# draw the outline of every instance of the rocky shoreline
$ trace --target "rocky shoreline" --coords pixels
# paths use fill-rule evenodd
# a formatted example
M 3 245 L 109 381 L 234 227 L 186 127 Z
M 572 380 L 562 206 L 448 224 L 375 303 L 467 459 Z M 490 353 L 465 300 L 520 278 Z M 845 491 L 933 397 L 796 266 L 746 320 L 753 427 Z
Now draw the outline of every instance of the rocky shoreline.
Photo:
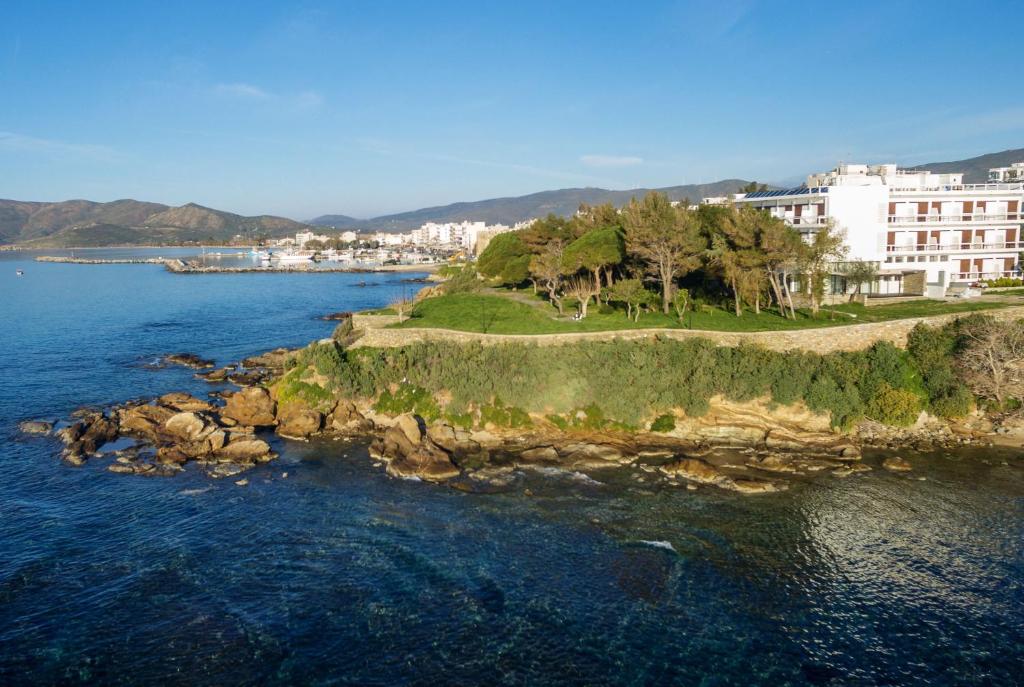
M 355 438 L 370 440 L 369 454 L 392 477 L 442 483 L 464 491 L 495 491 L 510 486 L 524 470 L 565 470 L 581 474 L 627 467 L 638 482 L 690 488 L 710 486 L 747 495 L 786 490 L 790 478 L 812 474 L 829 474 L 840 479 L 872 470 L 861 461 L 863 448 L 926 449 L 983 442 L 1019 446 L 1024 442 L 1024 422 L 1009 419 L 997 425 L 980 414 L 958 424 L 923 416 L 913 428 L 897 429 L 870 422 L 861 423 L 851 435 L 832 432 L 824 419 L 799 408 L 775 408 L 759 403 L 734 404 L 718 400 L 704 417 L 679 419 L 676 428 L 668 433 L 562 429 L 538 417 L 529 429 L 507 429 L 489 425 L 467 430 L 442 421 L 428 422 L 414 414 L 386 415 L 375 412 L 369 401 L 333 400 L 316 408 L 292 398 L 282 399 L 275 382 L 283 376 L 295 351 L 279 349 L 221 368 L 192 354 L 171 354 L 164 361 L 197 369 L 196 377 L 212 382 L 228 382 L 242 388 L 236 391 L 210 391 L 211 401 L 180 392 L 103 409 L 83 409 L 63 424 L 28 420 L 19 426 L 24 434 L 56 436 L 63 444 L 63 460 L 77 467 L 98 456 L 114 457 L 107 469 L 115 473 L 172 476 L 193 462 L 213 478 L 233 477 L 278 457 L 262 434 L 271 432 L 287 440 Z M 881 467 L 902 473 L 913 468 L 905 459 L 890 455 Z

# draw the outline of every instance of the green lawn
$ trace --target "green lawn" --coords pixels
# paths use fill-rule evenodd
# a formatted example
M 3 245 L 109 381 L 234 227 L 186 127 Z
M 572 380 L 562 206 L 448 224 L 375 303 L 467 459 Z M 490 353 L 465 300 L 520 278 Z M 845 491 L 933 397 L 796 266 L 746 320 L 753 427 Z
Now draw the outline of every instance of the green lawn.
M 602 331 L 644 328 L 684 328 L 720 331 L 761 331 L 801 329 L 890 320 L 1006 307 L 1006 303 L 975 301 L 949 303 L 938 301 L 917 301 L 869 308 L 854 304 L 836 306 L 833 320 L 828 310 L 823 310 L 816 319 L 800 310 L 796 320 L 784 319 L 773 312 L 756 315 L 747 311 L 739 318 L 729 311 L 715 309 L 708 312 L 687 313 L 682 326 L 675 317 L 654 313 L 643 314 L 637 323 L 628 320 L 622 310 L 603 314 L 593 307 L 585 320 L 555 319 L 556 310 L 538 298 L 519 292 L 515 297 L 529 302 L 524 302 L 500 295 L 486 294 L 455 294 L 427 299 L 417 304 L 411 318 L 391 327 L 410 328 L 438 328 L 499 334 L 536 334 Z M 566 312 L 575 312 L 567 307 Z

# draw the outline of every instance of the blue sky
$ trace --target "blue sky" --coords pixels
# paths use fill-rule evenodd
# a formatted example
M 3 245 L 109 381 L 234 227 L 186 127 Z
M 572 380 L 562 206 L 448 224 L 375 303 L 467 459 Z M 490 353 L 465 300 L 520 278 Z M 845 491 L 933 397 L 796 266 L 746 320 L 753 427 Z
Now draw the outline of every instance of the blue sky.
M 573 186 L 624 188 L 703 182 L 728 177 L 785 180 L 830 167 L 838 160 L 912 163 L 953 159 L 1024 146 L 1024 124 L 1019 31 L 1024 22 L 1024 2 L 763 2 L 405 2 L 295 3 L 247 2 L 15 2 L 5 6 L 0 24 L 0 197 L 34 200 L 134 198 L 176 204 L 192 202 L 249 214 L 274 213 L 303 219 L 328 212 L 368 216 L 439 204 Z

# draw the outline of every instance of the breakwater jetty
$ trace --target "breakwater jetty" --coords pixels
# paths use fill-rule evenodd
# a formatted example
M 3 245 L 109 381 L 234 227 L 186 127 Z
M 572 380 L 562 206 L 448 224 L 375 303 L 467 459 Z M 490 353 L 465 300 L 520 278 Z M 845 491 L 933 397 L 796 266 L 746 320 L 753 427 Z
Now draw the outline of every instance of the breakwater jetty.
M 109 259 L 89 258 L 84 258 L 68 256 L 39 256 L 34 259 L 38 262 L 65 263 L 78 264 L 165 264 L 171 261 L 164 258 L 113 258 Z

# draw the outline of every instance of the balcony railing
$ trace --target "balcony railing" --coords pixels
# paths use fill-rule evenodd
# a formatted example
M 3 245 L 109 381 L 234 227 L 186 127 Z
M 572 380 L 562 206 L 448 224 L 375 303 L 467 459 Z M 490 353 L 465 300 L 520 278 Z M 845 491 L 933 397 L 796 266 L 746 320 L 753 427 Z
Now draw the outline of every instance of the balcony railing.
M 929 214 L 905 215 L 889 215 L 887 221 L 891 224 L 941 223 L 958 223 L 971 222 L 975 223 L 988 222 L 1024 221 L 1024 216 L 1019 213 L 974 213 L 970 214 L 957 214 L 951 215 Z
M 923 192 L 951 192 L 974 191 L 1018 191 L 1024 188 L 1024 181 L 1016 181 L 1018 182 L 998 183 L 983 183 L 948 185 L 943 185 L 931 187 L 903 187 L 894 185 L 889 188 L 894 192 L 918 193 Z
M 960 281 L 973 281 L 987 279 L 995 279 L 1004 277 L 1015 278 L 1021 278 L 1022 272 L 1019 270 L 993 270 L 991 271 L 980 271 L 955 273 L 955 280 Z
M 890 245 L 886 247 L 887 252 L 938 252 L 972 250 L 981 250 L 1024 249 L 1024 241 L 1005 241 L 1001 242 L 969 242 L 949 244 L 918 244 Z

